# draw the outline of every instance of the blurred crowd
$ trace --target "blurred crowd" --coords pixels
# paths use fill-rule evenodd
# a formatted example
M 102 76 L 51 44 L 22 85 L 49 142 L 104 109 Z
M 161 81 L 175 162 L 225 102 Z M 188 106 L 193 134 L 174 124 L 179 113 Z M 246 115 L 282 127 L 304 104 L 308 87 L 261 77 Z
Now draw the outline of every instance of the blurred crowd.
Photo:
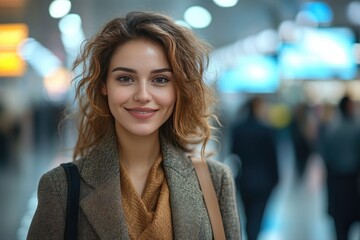
M 351 227 L 355 223 L 360 220 L 360 132 L 359 103 L 345 95 L 335 104 L 323 104 L 311 105 L 304 102 L 298 103 L 292 106 L 288 106 L 281 114 L 278 110 L 275 119 L 271 113 L 277 105 L 270 102 L 264 96 L 257 96 L 248 98 L 241 107 L 238 115 L 230 126 L 230 154 L 235 154 L 235 161 L 239 162 L 240 167 L 236 177 L 236 184 L 244 210 L 246 235 L 248 240 L 257 240 L 263 223 L 265 210 L 271 195 L 279 183 L 280 156 L 284 151 L 277 148 L 284 141 L 288 142 L 293 151 L 293 176 L 294 186 L 303 185 L 307 180 L 307 173 L 311 164 L 311 160 L 317 157 L 324 167 L 324 175 L 319 177 L 324 183 L 326 195 L 325 202 L 327 212 L 332 219 L 337 240 L 348 240 Z M 285 155 L 285 161 L 290 160 Z

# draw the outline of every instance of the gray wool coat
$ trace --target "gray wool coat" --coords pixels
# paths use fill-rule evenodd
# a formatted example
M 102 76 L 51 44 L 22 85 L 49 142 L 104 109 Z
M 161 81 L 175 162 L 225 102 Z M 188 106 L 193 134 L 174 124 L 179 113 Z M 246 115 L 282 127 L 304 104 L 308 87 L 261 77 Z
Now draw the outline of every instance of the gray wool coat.
M 78 239 L 90 240 L 95 239 L 113 240 L 120 239 L 129 239 L 127 224 L 121 202 L 120 177 L 116 140 L 113 136 L 106 139 L 86 157 L 74 162 L 78 167 L 81 177 L 80 204 L 78 223 Z M 174 239 L 212 239 L 212 233 L 210 221 L 195 171 L 191 161 L 185 156 L 184 152 L 162 139 L 161 146 L 163 157 L 163 163 L 170 191 L 170 201 Z M 42 176 L 38 189 L 38 206 L 32 221 L 27 238 L 28 240 L 39 239 L 64 239 L 64 230 L 66 214 L 67 190 L 67 184 L 66 175 L 62 167 L 57 167 Z M 226 235 L 226 239 L 240 239 L 240 226 L 235 197 L 235 191 L 232 174 L 227 166 L 215 161 L 208 161 L 208 164 L 220 206 Z

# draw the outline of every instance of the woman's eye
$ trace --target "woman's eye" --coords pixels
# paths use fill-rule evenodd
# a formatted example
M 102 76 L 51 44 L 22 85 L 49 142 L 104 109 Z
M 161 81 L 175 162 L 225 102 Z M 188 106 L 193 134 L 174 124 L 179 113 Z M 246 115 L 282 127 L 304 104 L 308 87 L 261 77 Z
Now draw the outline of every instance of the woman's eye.
M 127 76 L 121 76 L 117 78 L 117 80 L 123 83 L 129 83 L 133 82 L 133 79 L 131 77 Z
M 160 85 L 163 85 L 167 83 L 168 81 L 169 83 L 169 79 L 168 79 L 164 77 L 156 77 L 153 81 L 153 83 Z

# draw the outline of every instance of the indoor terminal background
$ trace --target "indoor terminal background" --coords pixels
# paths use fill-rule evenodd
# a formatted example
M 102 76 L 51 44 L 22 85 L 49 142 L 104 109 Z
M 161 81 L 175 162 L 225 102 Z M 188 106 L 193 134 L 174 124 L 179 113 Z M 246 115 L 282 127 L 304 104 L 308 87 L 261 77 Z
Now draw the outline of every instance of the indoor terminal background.
M 343 95 L 347 94 L 356 102 L 357 120 L 360 120 L 360 83 L 359 76 L 360 48 L 360 1 L 340 0 L 317 1 L 295 0 L 230 0 L 224 1 L 216 0 L 100 0 L 0 0 L 0 213 L 0 239 L 19 240 L 25 239 L 31 219 L 37 205 L 36 190 L 40 176 L 51 168 L 71 159 L 71 147 L 75 144 L 76 134 L 74 121 L 65 120 L 59 125 L 66 108 L 73 109 L 73 91 L 71 67 L 82 41 L 91 36 L 109 19 L 125 14 L 129 10 L 152 10 L 169 14 L 181 24 L 192 29 L 195 33 L 213 46 L 206 81 L 217 89 L 220 101 L 219 110 L 222 126 L 217 134 L 221 147 L 213 141 L 208 146 L 219 152 L 213 157 L 231 166 L 235 175 L 242 171 L 235 157 L 230 154 L 230 134 L 232 124 L 239 120 L 239 110 L 248 99 L 255 95 L 263 97 L 262 119 L 280 133 L 277 144 L 280 181 L 273 193 L 267 207 L 259 240 L 335 240 L 334 224 L 327 213 L 326 182 L 326 171 L 322 157 L 316 150 L 311 152 L 304 167 L 302 177 L 298 176 L 295 161 L 294 145 L 286 131 L 300 106 L 306 109 L 303 121 L 311 143 L 318 142 L 322 123 L 337 120 L 336 106 Z M 351 230 L 351 240 L 360 240 L 360 223 L 355 223 Z M 244 222 L 241 200 L 239 196 L 239 211 Z

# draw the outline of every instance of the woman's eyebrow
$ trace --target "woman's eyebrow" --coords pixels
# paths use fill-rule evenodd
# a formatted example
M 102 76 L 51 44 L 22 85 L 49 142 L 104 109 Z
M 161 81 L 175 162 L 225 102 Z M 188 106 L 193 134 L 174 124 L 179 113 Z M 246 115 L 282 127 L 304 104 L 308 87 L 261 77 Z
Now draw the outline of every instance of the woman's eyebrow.
M 115 67 L 112 71 L 112 72 L 119 71 L 124 71 L 134 73 L 136 73 L 136 70 L 124 67 Z
M 137 71 L 133 69 L 124 67 L 116 67 L 111 71 L 114 72 L 119 71 L 123 71 L 132 73 L 136 73 Z M 159 73 L 168 72 L 172 72 L 172 69 L 168 68 L 160 68 L 162 69 L 157 69 L 150 72 L 153 73 Z
M 172 72 L 172 69 L 168 68 L 160 68 L 162 69 L 157 69 L 150 72 L 155 73 L 169 72 Z

